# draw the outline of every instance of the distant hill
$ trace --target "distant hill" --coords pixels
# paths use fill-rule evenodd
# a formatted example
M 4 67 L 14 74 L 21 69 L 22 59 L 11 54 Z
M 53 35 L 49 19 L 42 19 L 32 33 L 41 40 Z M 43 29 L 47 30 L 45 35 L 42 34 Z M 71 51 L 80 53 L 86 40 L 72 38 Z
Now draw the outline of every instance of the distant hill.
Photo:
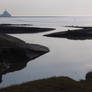
M 7 11 L 5 10 L 0 16 L 1 17 L 11 17 L 11 14 Z

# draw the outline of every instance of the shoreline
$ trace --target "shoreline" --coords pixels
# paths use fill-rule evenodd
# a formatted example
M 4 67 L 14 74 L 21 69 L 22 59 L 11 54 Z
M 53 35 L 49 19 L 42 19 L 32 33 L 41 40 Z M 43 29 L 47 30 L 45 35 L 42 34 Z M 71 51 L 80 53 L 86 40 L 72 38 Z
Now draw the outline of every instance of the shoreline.
M 0 34 L 0 84 L 3 80 L 2 79 L 3 75 L 8 73 L 24 69 L 26 66 L 28 62 L 41 56 L 49 52 L 50 51 L 48 47 L 42 45 L 36 44 L 31 44 L 27 43 L 24 41 L 12 36 L 5 34 Z
M 44 36 L 58 38 L 66 38 L 72 40 L 88 40 L 92 39 L 92 27 L 88 27 L 76 26 L 66 26 L 68 27 L 79 28 L 81 29 L 68 30 L 66 31 L 56 32 L 49 34 L 44 35 Z
M 21 33 L 19 34 L 28 33 L 38 33 L 43 32 L 52 31 L 56 29 L 54 28 L 48 28 L 34 27 L 30 27 L 29 25 L 25 24 L 0 24 L 0 33 L 7 33 L 12 34 L 16 34 Z
M 62 77 L 64 76 L 60 77 L 54 77 L 43 79 L 32 81 L 18 85 L 14 85 L 9 87 L 3 88 L 0 89 L 0 92 L 92 92 L 92 72 L 90 72 L 86 74 L 86 79 L 84 80 L 76 81 L 68 77 Z

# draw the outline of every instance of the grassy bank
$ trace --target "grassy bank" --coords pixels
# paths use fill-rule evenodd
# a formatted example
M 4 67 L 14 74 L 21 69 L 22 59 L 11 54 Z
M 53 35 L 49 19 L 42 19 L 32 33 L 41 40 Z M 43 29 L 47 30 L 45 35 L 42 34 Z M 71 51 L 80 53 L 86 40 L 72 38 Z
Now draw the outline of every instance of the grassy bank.
M 0 88 L 0 92 L 92 92 L 92 81 L 86 80 L 76 81 L 70 78 L 66 77 L 55 77 L 51 78 L 45 79 L 33 81 L 19 85 L 9 87 L 1 89 Z

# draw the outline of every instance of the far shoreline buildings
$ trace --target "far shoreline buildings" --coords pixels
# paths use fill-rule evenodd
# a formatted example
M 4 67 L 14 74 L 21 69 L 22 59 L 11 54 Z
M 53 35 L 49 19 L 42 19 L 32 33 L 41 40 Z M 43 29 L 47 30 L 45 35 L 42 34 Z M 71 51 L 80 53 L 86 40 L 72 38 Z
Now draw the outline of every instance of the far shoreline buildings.
M 6 9 L 1 15 L 0 13 L 0 17 L 12 17 L 12 16 Z

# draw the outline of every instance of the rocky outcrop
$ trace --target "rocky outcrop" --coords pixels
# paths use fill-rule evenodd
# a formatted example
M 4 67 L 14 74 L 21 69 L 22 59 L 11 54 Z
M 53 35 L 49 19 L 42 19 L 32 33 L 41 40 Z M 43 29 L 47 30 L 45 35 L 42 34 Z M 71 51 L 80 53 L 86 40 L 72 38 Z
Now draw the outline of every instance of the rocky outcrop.
M 0 34 L 0 81 L 2 81 L 2 75 L 7 73 L 10 72 L 16 71 L 20 70 L 24 68 L 28 62 L 29 61 L 38 57 L 50 51 L 49 50 L 47 47 L 35 44 L 30 44 L 26 43 L 23 41 L 17 38 L 4 34 Z
M 36 33 L 49 31 L 56 30 L 53 28 L 44 28 L 36 27 L 32 27 L 24 25 L 18 24 L 0 24 L 0 33 L 7 33 L 11 34 L 22 33 L 20 34 L 25 33 Z
M 85 27 L 83 28 L 74 30 L 70 30 L 66 31 L 53 33 L 45 35 L 45 36 L 50 37 L 56 37 L 61 38 L 65 38 L 73 40 L 81 40 L 92 39 L 92 27 Z
M 92 72 L 88 72 L 86 75 L 86 80 L 92 81 Z

